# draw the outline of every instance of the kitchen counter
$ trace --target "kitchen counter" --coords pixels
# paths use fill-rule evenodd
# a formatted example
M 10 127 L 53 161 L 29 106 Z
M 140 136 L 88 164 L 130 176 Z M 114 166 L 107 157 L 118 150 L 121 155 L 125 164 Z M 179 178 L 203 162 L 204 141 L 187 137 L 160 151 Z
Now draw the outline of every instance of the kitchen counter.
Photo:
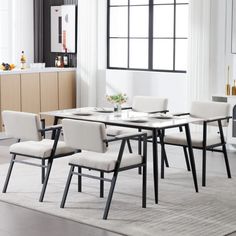
M 75 68 L 64 68 L 50 67 L 47 67 L 43 68 L 29 68 L 21 70 L 22 69 L 15 69 L 8 71 L 6 71 L 0 70 L 0 75 L 15 74 L 26 74 L 35 73 L 39 73 L 48 72 L 46 73 L 55 72 L 65 72 L 74 71 L 77 69 Z

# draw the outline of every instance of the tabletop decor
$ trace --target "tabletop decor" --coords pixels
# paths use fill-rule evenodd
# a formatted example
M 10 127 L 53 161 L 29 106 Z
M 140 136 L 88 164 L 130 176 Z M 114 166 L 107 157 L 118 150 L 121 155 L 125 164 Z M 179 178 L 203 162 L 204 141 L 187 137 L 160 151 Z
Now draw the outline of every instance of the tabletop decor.
M 119 94 L 113 95 L 106 95 L 107 101 L 113 104 L 114 106 L 115 117 L 116 116 L 120 116 L 121 114 L 121 104 L 126 103 L 128 99 L 127 95 L 124 93 L 125 94 L 120 93 Z

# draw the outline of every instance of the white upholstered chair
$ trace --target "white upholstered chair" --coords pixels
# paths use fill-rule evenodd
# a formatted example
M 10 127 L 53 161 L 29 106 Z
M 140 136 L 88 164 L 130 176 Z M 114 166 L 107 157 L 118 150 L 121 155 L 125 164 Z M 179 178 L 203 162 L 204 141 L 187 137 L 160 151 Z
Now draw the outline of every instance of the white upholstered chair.
M 132 107 L 129 109 L 132 109 L 132 111 L 140 112 L 153 113 L 163 112 L 167 112 L 168 103 L 168 99 L 166 98 L 162 98 L 150 96 L 135 96 L 133 99 Z M 132 132 L 135 131 L 131 128 L 127 128 L 123 127 L 123 128 L 112 127 L 108 127 L 107 130 L 107 135 L 111 136 L 115 136 L 118 135 L 125 133 Z M 149 130 L 148 132 L 147 130 L 148 136 L 151 136 L 152 134 Z
M 20 163 L 27 164 L 43 168 L 42 169 L 42 181 L 43 185 L 39 201 L 43 201 L 52 165 L 55 158 L 63 157 L 64 156 L 73 154 L 75 150 L 69 147 L 67 147 L 63 141 L 59 141 L 60 132 L 62 127 L 60 126 L 54 126 L 42 129 L 40 119 L 37 114 L 21 112 L 11 111 L 3 111 L 2 113 L 3 123 L 5 128 L 5 132 L 8 137 L 14 138 L 18 140 L 18 142 L 10 146 L 9 150 L 12 157 L 2 193 L 6 193 L 9 181 L 14 164 L 15 163 Z M 40 160 L 40 164 L 33 163 L 16 159 L 17 156 L 22 156 L 36 159 Z M 44 133 L 47 131 L 55 131 L 56 135 L 54 140 L 47 139 L 43 139 Z M 47 170 L 45 176 L 45 169 Z
M 203 122 L 199 123 L 202 127 L 201 131 L 192 131 L 191 134 L 192 144 L 193 148 L 202 150 L 202 186 L 206 186 L 206 151 L 215 151 L 223 153 L 226 167 L 227 173 L 228 178 L 231 178 L 230 166 L 229 165 L 226 147 L 226 144 L 223 131 L 223 127 L 228 127 L 228 121 L 231 117 L 229 116 L 230 112 L 230 105 L 226 103 L 212 102 L 206 102 L 196 101 L 192 103 L 190 113 L 182 114 L 183 115 L 189 115 L 193 117 L 202 118 Z M 167 134 L 164 137 L 164 145 L 168 144 L 171 145 L 183 146 L 184 150 L 185 157 L 188 168 L 190 171 L 189 162 L 188 164 L 187 144 L 185 132 L 179 130 L 182 132 Z M 164 177 L 164 166 L 162 160 L 162 177 Z M 210 126 L 216 127 L 210 130 Z M 164 146 L 164 150 L 163 155 L 166 155 Z M 217 147 L 221 147 L 221 149 L 214 149 Z
M 168 112 L 167 107 L 168 109 L 168 99 L 166 98 L 162 98 L 151 96 L 134 96 L 131 109 L 133 110 L 131 111 L 150 113 L 163 113 Z M 114 136 L 127 133 L 134 132 L 133 128 L 118 127 L 120 128 L 107 126 L 107 135 L 110 136 Z M 130 153 L 132 153 L 132 149 L 129 138 L 128 140 L 127 138 L 127 145 Z M 152 131 L 147 130 L 146 132 L 149 140 L 152 138 Z M 141 138 L 137 141 L 139 142 L 138 147 L 139 145 L 139 153 L 141 153 Z M 167 167 L 169 167 L 169 164 L 167 159 L 163 159 Z M 140 168 L 139 169 L 139 173 L 141 173 Z
M 103 219 L 107 219 L 108 214 L 117 178 L 119 172 L 134 168 L 143 167 L 142 200 L 142 207 L 146 208 L 146 148 L 147 144 L 146 137 L 146 133 L 137 132 L 127 135 L 122 135 L 107 139 L 105 125 L 101 123 L 65 119 L 62 121 L 65 143 L 72 148 L 81 150 L 83 152 L 72 155 L 71 161 L 69 163 L 70 169 L 62 200 L 61 204 L 61 208 L 64 208 L 72 176 L 78 175 L 80 187 L 82 183 L 82 176 L 100 180 L 100 197 L 103 197 L 104 185 L 104 181 L 110 182 L 111 184 L 107 201 L 103 217 Z M 140 137 L 140 135 L 143 139 L 143 155 L 135 154 L 123 154 L 127 138 Z M 107 152 L 107 142 L 122 140 L 119 153 L 115 153 Z M 82 168 L 83 168 L 100 172 L 100 177 L 89 174 L 82 174 Z M 104 173 L 113 173 L 113 177 L 110 179 L 104 177 Z M 78 172 L 73 170 L 78 167 Z M 78 189 L 81 193 L 81 187 Z

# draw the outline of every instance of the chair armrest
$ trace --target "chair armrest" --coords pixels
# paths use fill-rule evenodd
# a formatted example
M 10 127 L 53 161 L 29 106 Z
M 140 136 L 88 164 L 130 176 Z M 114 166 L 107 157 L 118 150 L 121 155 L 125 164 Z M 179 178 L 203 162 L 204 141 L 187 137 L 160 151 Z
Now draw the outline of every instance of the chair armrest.
M 190 115 L 190 113 L 175 113 L 177 114 L 173 114 L 173 116 L 181 116 Z
M 206 119 L 203 121 L 207 123 L 214 122 L 224 120 L 228 120 L 232 118 L 232 116 L 225 116 L 227 117 L 223 116 L 225 117 L 220 116 L 219 117 L 215 117 Z
M 133 132 L 135 133 L 130 133 L 118 135 L 107 139 L 103 141 L 106 142 L 111 142 L 120 140 L 129 139 L 137 137 L 139 137 L 147 135 L 147 133 L 145 132 Z
M 162 113 L 166 113 L 170 111 L 168 110 L 161 110 L 159 111 L 147 112 L 149 114 Z
M 61 130 L 62 129 L 62 125 L 58 124 L 60 125 L 55 125 L 47 127 L 43 129 L 38 130 L 41 132 L 53 131 L 56 130 Z
M 125 110 L 129 110 L 133 108 L 131 107 L 123 107 L 120 109 Z

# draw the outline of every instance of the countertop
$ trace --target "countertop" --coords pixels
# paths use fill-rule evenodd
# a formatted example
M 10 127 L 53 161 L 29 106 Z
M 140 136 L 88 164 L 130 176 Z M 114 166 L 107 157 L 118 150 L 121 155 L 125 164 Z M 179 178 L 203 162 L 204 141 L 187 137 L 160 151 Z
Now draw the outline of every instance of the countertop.
M 6 71 L 0 70 L 0 75 L 15 74 L 21 74 L 34 73 L 55 72 L 59 72 L 74 71 L 77 69 L 75 68 L 64 68 L 50 67 L 46 67 L 44 68 L 29 68 L 21 70 L 22 69 L 15 69 L 8 71 Z

